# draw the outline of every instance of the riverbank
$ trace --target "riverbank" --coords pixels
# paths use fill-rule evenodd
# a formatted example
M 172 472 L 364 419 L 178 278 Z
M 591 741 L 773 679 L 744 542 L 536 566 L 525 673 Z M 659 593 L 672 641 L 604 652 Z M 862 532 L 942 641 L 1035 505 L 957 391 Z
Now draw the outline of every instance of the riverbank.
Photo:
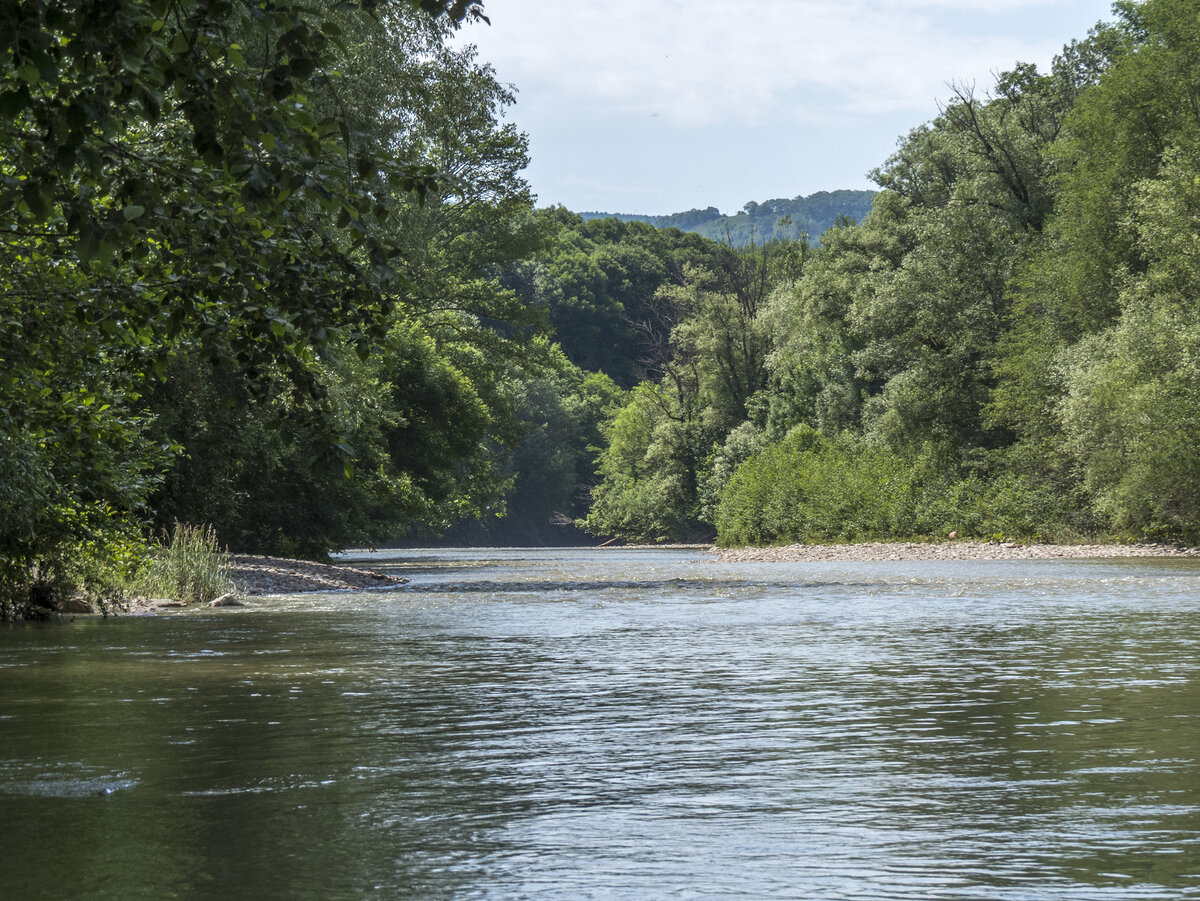
M 724 562 L 876 562 L 899 561 L 1067 559 L 1154 557 L 1161 558 L 1200 558 L 1200 549 L 1158 544 L 1084 544 L 1076 545 L 1001 543 L 962 541 L 926 542 L 886 542 L 828 545 L 793 545 L 774 547 L 714 548 L 712 552 Z
M 1200 549 L 1156 544 L 1062 545 L 944 541 L 927 543 L 898 542 L 822 545 L 794 545 L 774 547 L 718 548 L 707 545 L 611 545 L 594 548 L 597 552 L 643 547 L 705 550 L 723 562 L 855 562 L 1120 558 L 1144 557 L 1171 558 L 1200 558 Z M 362 567 L 265 556 L 228 555 L 234 597 L 281 595 L 328 591 L 396 587 L 409 580 Z M 184 603 L 167 599 L 141 599 L 132 602 L 129 609 L 183 607 Z M 66 612 L 92 612 L 81 607 Z
M 111 606 L 110 611 L 138 614 L 176 608 L 207 606 L 234 607 L 245 606 L 241 599 L 250 596 L 282 595 L 329 591 L 393 587 L 405 584 L 409 580 L 358 567 L 266 556 L 226 555 L 233 590 L 209 604 L 189 604 L 172 597 L 155 598 L 135 597 Z M 84 598 L 76 596 L 59 611 L 65 613 L 99 613 L 100 609 Z
M 847 544 L 733 548 L 724 549 L 702 544 L 648 545 L 612 545 L 594 549 L 599 551 L 644 548 L 667 548 L 705 550 L 726 562 L 854 562 L 964 560 L 1127 558 L 1135 557 L 1200 558 L 1200 549 L 1158 544 L 1082 544 L 1076 545 L 1000 543 L 950 540 L 938 542 L 883 542 Z M 229 555 L 233 582 L 239 594 L 251 596 L 384 587 L 403 585 L 408 580 L 365 568 L 341 564 L 325 564 L 267 556 Z
M 337 564 L 324 564 L 307 561 L 265 556 L 229 555 L 232 579 L 237 592 L 247 596 L 386 587 L 404 584 L 409 580 L 362 568 Z

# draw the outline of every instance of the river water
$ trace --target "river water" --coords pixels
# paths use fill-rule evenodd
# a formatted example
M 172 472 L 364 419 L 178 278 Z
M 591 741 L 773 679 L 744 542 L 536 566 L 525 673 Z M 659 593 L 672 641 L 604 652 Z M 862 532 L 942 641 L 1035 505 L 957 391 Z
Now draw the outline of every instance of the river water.
M 1161 560 L 724 564 L 691 550 L 379 552 L 368 560 L 411 579 L 403 589 L 258 599 L 248 608 L 12 626 L 0 630 L 0 896 L 14 899 L 664 898 L 969 899 L 1200 899 L 1200 562 Z

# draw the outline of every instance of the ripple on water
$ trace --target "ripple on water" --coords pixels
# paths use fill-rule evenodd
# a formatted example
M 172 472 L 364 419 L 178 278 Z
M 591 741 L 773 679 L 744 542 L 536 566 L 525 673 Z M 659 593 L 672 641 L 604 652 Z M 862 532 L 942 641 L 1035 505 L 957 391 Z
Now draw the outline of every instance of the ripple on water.
M 1 794 L 67 837 L 83 840 L 72 821 L 20 786 L 127 782 L 129 805 L 100 805 L 110 827 L 160 843 L 155 872 L 137 871 L 144 884 L 178 893 L 202 872 L 214 890 L 281 898 L 774 897 L 926 899 L 1200 898 L 1200 721 L 1194 708 L 1200 644 L 1195 567 L 1151 561 L 728 565 L 686 552 L 410 552 L 370 562 L 412 581 L 393 591 L 260 599 L 239 614 L 86 625 L 71 632 L 71 655 L 37 642 L 6 648 L 1 679 Z M 115 865 L 104 878 L 131 884 Z M 37 705 L 19 701 L 40 689 Z

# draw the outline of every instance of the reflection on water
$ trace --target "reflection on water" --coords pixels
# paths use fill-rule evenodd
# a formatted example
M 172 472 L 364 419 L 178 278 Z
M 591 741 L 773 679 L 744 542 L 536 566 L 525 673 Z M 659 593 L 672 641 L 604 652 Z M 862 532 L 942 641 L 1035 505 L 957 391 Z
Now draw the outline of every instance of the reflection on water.
M 722 565 L 695 551 L 412 551 L 370 560 L 411 579 L 403 589 L 258 600 L 247 609 L 11 627 L 0 633 L 0 822 L 5 823 L 5 896 L 17 898 L 500 898 L 763 897 L 918 899 L 1200 898 L 1200 566 L 1190 561 L 1073 561 Z

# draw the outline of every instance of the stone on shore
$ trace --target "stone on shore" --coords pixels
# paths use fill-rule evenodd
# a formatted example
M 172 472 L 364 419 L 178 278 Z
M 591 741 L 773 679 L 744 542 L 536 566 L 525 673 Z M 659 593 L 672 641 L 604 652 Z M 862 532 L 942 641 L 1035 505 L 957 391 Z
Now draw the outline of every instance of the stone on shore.
M 92 614 L 97 611 L 90 602 L 80 595 L 74 595 L 63 600 L 59 605 L 59 612 L 69 614 Z
M 893 561 L 1059 559 L 1154 557 L 1192 558 L 1200 557 L 1200 549 L 1154 544 L 1057 545 L 1053 544 L 1022 544 L 1010 541 L 1000 543 L 957 541 L 953 542 L 880 542 L 834 545 L 812 545 L 796 544 L 787 546 L 714 549 L 714 553 L 727 562 L 860 562 Z
M 235 589 L 243 596 L 290 594 L 318 591 L 395 587 L 404 584 L 409 580 L 367 569 L 337 564 L 326 564 L 272 557 L 244 555 L 229 555 Z

